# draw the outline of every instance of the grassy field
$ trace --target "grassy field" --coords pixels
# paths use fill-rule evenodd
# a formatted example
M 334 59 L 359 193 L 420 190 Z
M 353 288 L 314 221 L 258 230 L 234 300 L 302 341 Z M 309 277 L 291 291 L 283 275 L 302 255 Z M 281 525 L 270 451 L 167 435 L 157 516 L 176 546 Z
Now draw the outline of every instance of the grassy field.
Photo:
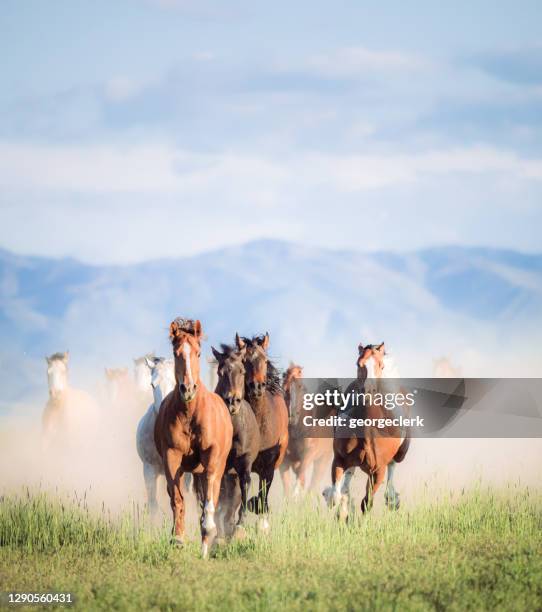
M 433 502 L 422 499 L 412 508 L 357 517 L 343 525 L 313 499 L 290 505 L 272 515 L 272 532 L 266 536 L 250 532 L 247 540 L 218 547 L 208 561 L 199 559 L 199 546 L 195 540 L 181 550 L 171 547 L 166 529 L 152 531 L 135 507 L 125 517 L 110 517 L 105 509 L 91 512 L 84 504 L 54 500 L 41 493 L 2 497 L 0 504 L 0 591 L 74 592 L 78 609 L 245 610 L 357 610 L 361 609 L 456 610 L 533 610 L 542 608 L 542 494 L 524 488 L 510 487 L 497 490 L 477 489 Z

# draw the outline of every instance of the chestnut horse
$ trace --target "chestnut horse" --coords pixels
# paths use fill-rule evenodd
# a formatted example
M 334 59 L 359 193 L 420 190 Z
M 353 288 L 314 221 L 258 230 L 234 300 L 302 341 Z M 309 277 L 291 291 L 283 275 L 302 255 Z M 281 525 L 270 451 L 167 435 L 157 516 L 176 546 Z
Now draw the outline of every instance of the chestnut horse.
M 255 336 L 251 339 L 236 337 L 236 345 L 239 350 L 246 349 L 244 361 L 245 372 L 245 388 L 246 396 L 255 414 L 260 433 L 260 445 L 258 454 L 251 470 L 259 475 L 259 493 L 248 501 L 248 510 L 264 516 L 259 526 L 265 532 L 270 527 L 266 517 L 269 511 L 268 498 L 275 471 L 282 463 L 288 443 L 288 414 L 277 370 L 267 355 L 269 344 L 269 333 L 262 336 Z
M 406 456 L 410 442 L 409 432 L 393 426 L 380 429 L 365 426 L 362 437 L 335 437 L 333 443 L 334 456 L 331 470 L 332 486 L 325 490 L 324 494 L 330 506 L 341 503 L 341 513 L 343 517 L 348 514 L 349 486 L 355 467 L 360 467 L 368 476 L 366 494 L 361 503 L 362 512 L 369 510 L 375 494 L 383 482 L 387 471 L 388 477 L 385 498 L 387 506 L 391 509 L 397 509 L 399 505 L 399 496 L 393 485 L 393 475 L 395 464 L 401 462 Z M 365 392 L 365 385 L 368 377 L 379 385 L 384 372 L 385 360 L 385 350 L 384 343 L 377 345 L 358 346 L 357 379 L 347 387 L 347 394 L 353 391 L 360 393 Z M 372 419 L 390 418 L 396 415 L 385 407 L 372 405 L 361 407 L 361 413 L 354 416 Z
M 289 414 L 289 439 L 285 458 L 280 468 L 285 494 L 288 495 L 290 491 L 292 471 L 297 478 L 294 490 L 294 496 L 306 488 L 307 472 L 313 465 L 313 469 L 309 490 L 314 491 L 318 486 L 333 454 L 333 442 L 331 438 L 308 438 L 303 436 L 304 427 L 302 423 L 303 415 L 303 395 L 305 388 L 302 382 L 303 368 L 299 365 L 291 363 L 283 377 L 283 386 L 285 399 Z
M 202 328 L 199 320 L 175 319 L 170 326 L 170 337 L 173 348 L 176 384 L 173 391 L 162 401 L 155 425 L 154 433 L 156 448 L 162 460 L 173 514 L 173 534 L 176 543 L 183 544 L 185 534 L 185 514 L 183 473 L 189 472 L 193 474 L 199 501 L 202 508 L 201 526 L 202 556 L 207 557 L 210 543 L 216 534 L 214 515 L 218 503 L 221 481 L 232 442 L 232 422 L 226 406 L 221 397 L 206 389 L 200 377 L 200 363 Z
M 244 525 L 247 507 L 247 497 L 251 481 L 252 465 L 260 449 L 260 431 L 255 415 L 249 403 L 244 399 L 245 387 L 245 369 L 243 364 L 246 348 L 238 350 L 232 346 L 221 344 L 222 353 L 212 346 L 212 351 L 218 365 L 218 381 L 215 392 L 221 396 L 228 407 L 231 416 L 233 428 L 233 440 L 221 486 L 218 513 L 218 529 L 226 536 L 234 535 L 239 538 L 244 536 Z M 239 509 L 237 524 L 235 524 L 235 516 Z

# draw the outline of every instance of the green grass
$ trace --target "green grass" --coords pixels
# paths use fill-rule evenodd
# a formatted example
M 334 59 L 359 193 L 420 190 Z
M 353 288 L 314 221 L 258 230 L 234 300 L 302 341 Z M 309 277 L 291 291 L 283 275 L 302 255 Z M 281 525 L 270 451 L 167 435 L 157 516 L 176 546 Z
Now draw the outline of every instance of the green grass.
M 90 512 L 83 499 L 73 503 L 55 500 L 43 494 L 3 497 L 0 502 L 0 591 L 74 591 L 77 609 L 243 610 L 357 610 L 361 609 L 456 610 L 534 610 L 542 608 L 542 494 L 518 486 L 498 490 L 478 489 L 433 502 L 423 498 L 415 506 L 395 512 L 377 512 L 365 517 L 357 515 L 349 524 L 338 523 L 331 513 L 310 499 L 273 513 L 271 534 L 263 537 L 252 530 L 246 540 L 217 548 L 208 562 L 200 559 L 196 538 L 180 551 L 170 545 L 167 530 L 151 529 L 135 506 L 125 516 L 113 517 L 106 510 Z

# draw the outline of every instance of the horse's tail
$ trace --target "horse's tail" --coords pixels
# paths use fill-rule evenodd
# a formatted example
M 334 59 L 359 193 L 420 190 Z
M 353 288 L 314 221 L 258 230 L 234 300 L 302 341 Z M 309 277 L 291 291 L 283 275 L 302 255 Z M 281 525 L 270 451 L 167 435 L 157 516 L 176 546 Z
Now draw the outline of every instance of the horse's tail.
M 393 459 L 397 464 L 403 461 L 409 449 L 410 443 L 410 434 L 407 429 L 404 440 L 402 442 L 393 458 Z

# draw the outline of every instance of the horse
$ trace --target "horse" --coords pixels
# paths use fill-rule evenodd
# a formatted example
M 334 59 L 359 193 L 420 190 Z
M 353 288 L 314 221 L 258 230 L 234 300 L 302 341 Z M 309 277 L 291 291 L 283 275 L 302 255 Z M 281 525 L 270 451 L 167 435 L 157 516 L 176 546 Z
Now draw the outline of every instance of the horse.
M 375 495 L 382 483 L 387 471 L 387 482 L 385 494 L 386 505 L 391 509 L 398 509 L 400 504 L 399 496 L 393 484 L 394 466 L 404 460 L 409 448 L 410 438 L 408 428 L 404 433 L 399 427 L 391 426 L 380 429 L 366 425 L 362 437 L 335 437 L 333 441 L 333 459 L 331 472 L 332 486 L 324 490 L 324 496 L 330 506 L 340 504 L 339 515 L 344 518 L 348 513 L 350 483 L 355 467 L 360 467 L 368 476 L 365 496 L 361 503 L 361 511 L 365 512 L 370 509 Z M 346 393 L 364 393 L 366 380 L 370 379 L 377 389 L 384 372 L 385 362 L 385 346 L 383 342 L 378 345 L 358 345 L 357 372 L 357 379 L 348 386 Z M 361 407 L 356 417 L 375 419 L 390 418 L 395 415 L 384 407 L 373 404 Z
M 42 416 L 42 448 L 47 451 L 53 442 L 58 446 L 66 448 L 72 445 L 76 448 L 87 445 L 93 436 L 89 436 L 89 429 L 97 426 L 98 407 L 90 395 L 83 391 L 70 386 L 68 378 L 68 372 L 69 352 L 58 352 L 46 357 L 49 397 Z
M 136 389 L 142 393 L 148 393 L 151 385 L 152 373 L 150 365 L 154 362 L 155 356 L 153 351 L 140 357 L 133 359 L 134 367 L 133 373 L 134 375 L 134 381 Z
M 297 478 L 294 490 L 294 496 L 305 490 L 308 470 L 313 465 L 313 470 L 309 490 L 314 491 L 319 485 L 333 452 L 333 443 L 331 438 L 308 438 L 303 435 L 304 429 L 302 421 L 304 412 L 302 408 L 305 389 L 302 380 L 304 368 L 291 362 L 283 377 L 284 396 L 288 408 L 289 418 L 289 439 L 285 457 L 280 469 L 284 490 L 286 495 L 290 493 L 292 471 Z
M 200 377 L 200 363 L 202 328 L 201 321 L 177 318 L 170 325 L 169 334 L 173 349 L 175 376 L 175 389 L 163 400 L 155 424 L 154 435 L 156 448 L 162 460 L 173 516 L 173 540 L 179 545 L 183 545 L 185 534 L 185 514 L 183 473 L 190 472 L 194 475 L 195 486 L 202 511 L 201 524 L 202 557 L 207 558 L 210 543 L 216 534 L 215 511 L 218 504 L 221 481 L 232 444 L 233 429 L 228 409 L 220 396 L 206 389 Z
M 260 430 L 254 413 L 249 403 L 244 399 L 245 387 L 245 369 L 243 363 L 246 351 L 246 346 L 239 350 L 229 345 L 221 344 L 221 352 L 212 347 L 212 351 L 218 367 L 218 380 L 215 391 L 225 402 L 230 412 L 233 428 L 233 440 L 221 486 L 218 511 L 219 525 L 226 536 L 244 537 L 244 525 L 247 507 L 247 497 L 250 486 L 252 466 L 260 449 Z M 235 516 L 239 509 L 238 521 L 235 525 Z
M 105 368 L 105 373 L 107 393 L 110 402 L 113 403 L 125 402 L 133 393 L 133 383 L 129 374 L 128 368 L 124 367 L 117 368 Z
M 269 525 L 267 517 L 269 511 L 268 497 L 274 476 L 274 471 L 279 468 L 284 458 L 288 442 L 288 414 L 277 369 L 267 355 L 269 344 L 269 333 L 249 338 L 236 336 L 236 345 L 239 350 L 246 348 L 245 356 L 243 362 L 245 369 L 245 394 L 255 414 L 260 433 L 260 448 L 251 470 L 259 475 L 259 487 L 257 495 L 249 499 L 247 506 L 249 510 L 263 516 L 259 526 L 262 531 L 268 531 Z
M 150 382 L 153 392 L 153 401 L 139 422 L 136 431 L 136 446 L 138 454 L 143 464 L 143 473 L 147 495 L 147 501 L 151 515 L 157 511 L 157 480 L 159 475 L 163 474 L 163 467 L 162 460 L 156 448 L 154 437 L 155 422 L 162 402 L 175 387 L 174 360 L 158 357 L 146 357 L 145 359 L 151 376 Z

